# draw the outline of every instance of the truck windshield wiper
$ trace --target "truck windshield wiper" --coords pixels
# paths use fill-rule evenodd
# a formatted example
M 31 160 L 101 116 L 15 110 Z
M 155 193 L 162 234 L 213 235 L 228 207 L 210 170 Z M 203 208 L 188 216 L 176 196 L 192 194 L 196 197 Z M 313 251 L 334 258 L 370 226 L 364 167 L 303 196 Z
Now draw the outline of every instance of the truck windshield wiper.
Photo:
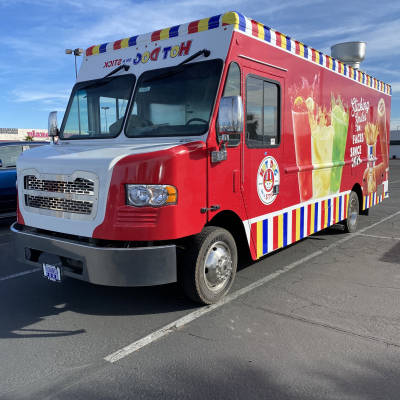
M 178 64 L 178 66 L 181 65 L 185 64 L 189 62 L 203 54 L 205 58 L 209 57 L 209 56 L 211 52 L 207 49 L 203 49 L 194 54 L 185 60 Z
M 168 72 L 162 73 L 146 80 L 145 82 L 149 82 L 162 79 L 173 76 L 185 70 L 182 68 L 177 68 L 180 66 L 189 62 L 202 55 L 207 58 L 210 54 L 211 53 L 208 49 L 203 49 L 194 54 L 187 59 L 175 66 L 170 70 Z
M 130 67 L 129 65 L 124 64 L 122 65 L 121 65 L 116 68 L 108 74 L 101 78 L 95 82 L 85 87 L 84 89 L 86 89 L 99 86 L 99 83 L 123 69 L 126 71 L 128 71 Z

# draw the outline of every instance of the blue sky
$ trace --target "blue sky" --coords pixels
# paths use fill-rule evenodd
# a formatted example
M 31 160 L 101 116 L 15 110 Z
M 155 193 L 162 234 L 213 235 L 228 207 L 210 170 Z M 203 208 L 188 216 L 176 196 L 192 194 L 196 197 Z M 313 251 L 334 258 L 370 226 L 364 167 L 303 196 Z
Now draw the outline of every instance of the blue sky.
M 251 1 L 167 0 L 144 1 L 110 0 L 0 0 L 0 128 L 47 128 L 48 112 L 58 110 L 60 122 L 75 80 L 74 56 L 64 54 L 66 48 L 83 48 L 192 21 L 228 11 L 237 11 L 325 53 L 330 55 L 330 46 L 341 42 L 359 40 L 367 42 L 366 58 L 361 68 L 371 75 L 393 86 L 391 130 L 400 125 L 400 0 L 355 0 L 351 1 L 301 0 L 276 1 L 255 0 Z

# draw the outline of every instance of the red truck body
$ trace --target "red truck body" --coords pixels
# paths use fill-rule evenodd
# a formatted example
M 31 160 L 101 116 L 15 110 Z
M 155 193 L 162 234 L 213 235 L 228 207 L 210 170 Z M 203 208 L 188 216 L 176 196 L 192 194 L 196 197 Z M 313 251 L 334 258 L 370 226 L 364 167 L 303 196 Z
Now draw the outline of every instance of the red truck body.
M 73 218 L 49 213 L 42 217 L 25 203 L 27 192 L 20 191 L 18 224 L 63 234 L 79 235 L 78 229 L 87 239 L 126 243 L 173 244 L 198 234 L 208 225 L 226 228 L 237 239 L 244 238 L 254 259 L 290 244 L 320 230 L 349 218 L 349 200 L 353 191 L 357 195 L 360 212 L 382 201 L 388 194 L 388 165 L 391 87 L 368 75 L 238 13 L 229 13 L 144 35 L 104 44 L 86 50 L 77 85 L 94 78 L 99 79 L 114 66 L 131 65 L 130 70 L 120 72 L 121 76 L 136 75 L 131 97 L 143 93 L 149 96 L 156 84 L 150 78 L 148 86 L 140 83 L 141 75 L 166 65 L 172 68 L 204 46 L 211 50 L 210 60 L 222 60 L 220 77 L 209 118 L 191 118 L 207 124 L 206 133 L 197 138 L 193 135 L 164 145 L 161 137 L 129 147 L 139 139 L 129 138 L 127 117 L 121 125 L 121 133 L 113 139 L 99 141 L 102 154 L 96 154 L 90 144 L 95 141 L 73 130 L 67 131 L 68 117 L 64 120 L 58 145 L 52 146 L 47 161 L 39 154 L 19 159 L 19 187 L 25 189 L 24 173 L 37 160 L 37 179 L 44 179 L 43 171 L 57 156 L 65 170 L 73 163 L 77 169 L 97 174 L 100 180 L 98 211 L 91 221 L 74 225 Z M 219 127 L 219 103 L 229 93 L 235 93 L 243 105 L 244 121 L 243 131 L 236 136 L 230 135 L 225 160 L 213 161 L 212 154 L 221 150 Z M 127 203 L 127 185 L 171 185 L 177 189 L 177 203 L 161 207 L 146 206 L 135 207 Z M 90 158 L 96 166 L 107 153 L 111 140 L 128 150 L 116 150 L 105 172 L 90 168 Z M 131 100 L 129 111 L 133 116 L 137 104 Z M 74 94 L 67 109 L 73 110 Z M 68 158 L 62 149 L 71 148 Z M 177 280 L 175 275 L 161 283 Z M 75 277 L 106 284 L 89 278 Z M 159 121 L 153 115 L 152 125 Z M 84 150 L 73 150 L 85 144 Z M 101 107 L 106 113 L 110 107 Z

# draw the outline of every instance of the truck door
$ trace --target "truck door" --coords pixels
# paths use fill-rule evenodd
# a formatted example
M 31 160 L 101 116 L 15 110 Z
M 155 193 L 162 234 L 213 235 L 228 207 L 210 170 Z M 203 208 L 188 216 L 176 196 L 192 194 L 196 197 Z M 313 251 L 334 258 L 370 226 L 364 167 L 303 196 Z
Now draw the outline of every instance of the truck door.
M 229 135 L 229 142 L 227 146 L 227 160 L 222 162 L 212 163 L 210 160 L 208 174 L 208 207 L 215 205 L 220 206 L 222 210 L 227 209 L 232 211 L 241 216 L 242 198 L 240 188 L 241 143 L 242 134 Z M 236 61 L 232 61 L 229 65 L 223 91 L 222 96 L 241 96 L 241 71 L 239 65 Z M 218 123 L 216 123 L 216 130 L 217 142 L 220 143 L 220 135 L 218 131 Z M 209 221 L 213 218 L 216 212 L 209 212 Z M 218 150 L 217 146 L 210 150 Z
M 245 116 L 245 133 L 243 153 L 244 164 L 243 177 L 243 195 L 248 216 L 251 221 L 251 237 L 257 253 L 257 258 L 271 251 L 284 245 L 283 241 L 284 217 L 280 212 L 283 204 L 281 191 L 284 172 L 282 155 L 283 141 L 282 135 L 283 127 L 282 109 L 283 105 L 284 77 L 270 74 L 257 66 L 257 69 L 243 67 L 245 88 L 244 92 L 245 102 L 244 112 Z

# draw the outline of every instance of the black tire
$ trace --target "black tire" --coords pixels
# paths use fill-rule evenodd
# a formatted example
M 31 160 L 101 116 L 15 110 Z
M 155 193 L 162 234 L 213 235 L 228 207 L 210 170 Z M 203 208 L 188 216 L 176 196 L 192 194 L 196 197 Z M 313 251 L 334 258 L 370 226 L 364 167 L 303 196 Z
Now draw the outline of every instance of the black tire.
M 200 233 L 195 235 L 190 238 L 186 246 L 179 268 L 179 281 L 185 294 L 191 299 L 199 303 L 206 304 L 213 304 L 225 296 L 228 292 L 233 282 L 236 273 L 237 263 L 237 248 L 233 237 L 227 230 L 217 227 L 210 226 L 203 229 Z
M 356 230 L 358 222 L 359 214 L 359 200 L 357 194 L 353 190 L 350 194 L 349 198 L 347 214 L 348 215 L 346 219 L 341 222 L 344 226 L 344 231 L 348 233 L 354 233 Z

